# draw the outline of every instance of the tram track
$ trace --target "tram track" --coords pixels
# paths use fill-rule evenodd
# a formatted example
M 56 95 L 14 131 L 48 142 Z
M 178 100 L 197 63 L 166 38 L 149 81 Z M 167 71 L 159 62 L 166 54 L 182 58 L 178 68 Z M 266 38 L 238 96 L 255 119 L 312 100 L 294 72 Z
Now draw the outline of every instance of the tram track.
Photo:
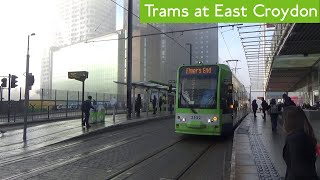
M 61 123 L 49 125 L 46 125 L 46 126 L 34 129 L 28 129 L 28 131 L 27 133 L 39 131 L 53 127 L 59 129 L 58 127 L 62 126 L 62 127 L 70 125 L 69 122 L 61 122 Z M 52 132 L 49 136 L 52 135 L 54 135 L 62 133 L 71 134 L 71 132 L 77 133 L 80 126 L 78 127 L 72 127 L 63 129 L 59 131 Z M 2 152 L 1 149 L 2 148 L 19 145 L 23 144 L 23 141 L 19 141 L 21 142 L 12 143 L 5 145 L 0 146 L 0 153 Z M 34 141 L 38 139 L 42 139 L 47 137 L 48 135 L 49 134 L 45 134 L 45 135 L 38 136 L 34 138 L 29 138 L 28 141 L 30 142 Z M 6 136 L 7 138 L 15 136 L 22 135 L 23 133 L 23 131 L 19 132 L 18 132 L 10 134 L 6 134 Z M 53 140 L 54 139 L 56 139 L 56 137 L 51 137 L 53 138 L 46 139 L 43 141 L 41 141 L 41 143 Z M 73 124 L 77 124 L 80 122 L 73 122 Z M 112 120 L 109 121 L 112 122 Z
M 143 132 L 137 135 L 129 137 L 130 138 L 124 138 L 116 142 L 112 143 L 96 149 L 92 151 L 88 151 L 84 153 L 75 154 L 67 157 L 61 158 L 49 164 L 34 168 L 26 172 L 17 173 L 17 174 L 7 177 L 3 178 L 3 180 L 8 180 L 21 178 L 25 178 L 32 177 L 39 174 L 70 164 L 75 162 L 98 154 L 126 144 L 132 143 L 140 139 L 156 132 L 163 128 L 164 127 L 160 128 L 155 129 L 157 130 L 152 130 L 148 132 Z M 24 158 L 19 159 L 15 161 L 11 161 L 6 164 L 4 163 L 0 165 L 0 167 L 8 164 L 17 162 L 25 160 L 33 157 L 37 157 L 39 155 L 35 154 L 31 156 Z M 45 153 L 50 153 L 49 151 Z
M 35 168 L 27 172 L 25 172 L 19 173 L 9 177 L 2 179 L 5 180 L 9 180 L 13 179 L 31 177 L 35 174 L 39 174 L 56 168 L 69 164 L 88 157 L 92 156 L 107 150 L 132 142 L 140 138 L 138 137 L 134 137 L 136 138 L 131 138 L 109 145 L 106 146 L 102 148 L 100 148 L 94 151 L 88 152 L 89 153 L 84 155 L 78 154 L 79 155 L 74 155 L 73 158 L 64 158 L 66 159 L 56 161 L 47 165 L 41 166 L 37 168 Z
M 7 152 L 11 152 L 15 151 L 19 152 L 14 155 L 15 157 L 16 155 L 16 154 L 24 152 L 24 151 L 26 147 L 31 147 L 39 145 L 37 144 L 42 144 L 53 140 L 60 139 L 54 135 L 59 133 L 60 137 L 67 136 L 71 133 L 73 132 L 77 133 L 79 131 L 71 131 L 73 130 L 80 129 L 77 127 L 73 127 L 75 128 L 70 128 L 66 129 L 46 135 L 35 137 L 37 138 L 28 139 L 28 144 L 24 144 L 24 142 L 14 143 L 2 146 L 0 146 L 0 159 L 8 158 L 13 155 L 7 155 L 6 151 Z M 45 145 L 42 147 L 39 148 L 44 148 L 50 146 L 51 146 L 62 143 L 68 141 L 68 139 L 63 139 L 62 141 L 53 143 L 51 144 Z M 43 141 L 39 142 L 37 142 L 37 140 L 41 140 L 43 138 L 47 138 Z M 31 152 L 39 150 L 37 149 L 33 149 L 29 151 Z M 54 137 L 49 137 L 48 139 L 48 136 L 52 136 Z M 125 133 L 127 132 L 124 130 L 125 132 L 122 133 Z M 0 161 L 0 165 L 1 165 L 1 161 Z M 138 126 L 137 130 L 139 128 Z M 66 148 L 68 148 L 67 145 Z M 62 125 L 64 124 L 63 122 Z
M 176 180 L 180 180 L 183 175 L 184 175 L 189 171 L 190 171 L 196 162 L 200 161 L 201 157 L 202 157 L 207 153 L 209 149 L 216 145 L 217 144 L 212 144 L 210 145 L 201 152 L 200 152 L 196 158 L 187 165 L 183 171 L 174 178 Z
M 141 159 L 134 162 L 129 163 L 129 165 L 121 170 L 112 174 L 105 178 L 106 179 L 111 180 L 115 180 L 130 179 L 132 175 L 139 172 L 142 169 L 152 164 L 152 162 L 167 156 L 168 154 L 172 153 L 173 149 L 180 145 L 180 144 L 185 143 L 191 139 L 193 139 L 189 137 L 184 137 L 178 141 L 174 142 L 167 146 L 156 151 Z M 216 145 L 216 143 L 210 142 L 205 145 L 205 147 L 200 150 L 197 154 L 198 155 L 192 156 L 195 158 L 190 159 L 190 162 L 185 166 L 172 178 L 166 178 L 162 177 L 159 179 L 166 180 L 177 180 L 181 178 L 184 174 L 190 170 L 195 163 L 205 154 L 207 153 L 209 149 Z M 189 151 L 186 148 L 185 151 Z
M 86 177 L 96 179 L 110 179 L 114 180 L 123 179 L 150 179 L 175 180 L 193 177 L 195 173 L 202 173 L 204 160 L 208 159 L 208 155 L 215 157 L 222 157 L 224 154 L 217 154 L 220 145 L 220 151 L 224 151 L 222 145 L 225 142 L 218 138 L 201 136 L 192 136 L 188 135 L 176 136 L 166 123 L 148 126 L 133 129 L 110 134 L 104 134 L 105 139 L 101 139 L 100 135 L 96 137 L 85 138 L 81 141 L 69 141 L 73 144 L 63 144 L 50 152 L 48 149 L 46 152 L 31 154 L 30 156 L 13 159 L 10 161 L 0 163 L 2 178 L 6 180 L 17 179 L 46 179 L 52 177 L 63 177 L 69 179 L 76 179 L 83 173 L 81 169 L 84 168 L 97 175 Z M 215 176 L 219 176 L 219 167 L 215 172 Z M 212 164 L 205 167 L 217 169 Z M 21 169 L 9 170 L 13 167 L 21 167 Z M 210 160 L 210 162 L 218 163 L 219 161 Z M 85 143 L 78 147 L 77 144 Z M 159 136 L 164 133 L 168 135 Z M 95 140 L 96 138 L 97 142 L 89 142 Z M 27 165 L 35 162 L 37 164 Z M 58 152 L 60 147 L 61 153 Z M 164 140 L 159 140 L 160 137 Z M 103 143 L 100 146 L 99 142 Z M 84 147 L 91 147 L 87 149 Z
M 15 163 L 26 160 L 32 158 L 45 155 L 48 154 L 53 153 L 64 150 L 70 148 L 76 147 L 78 145 L 95 140 L 98 141 L 101 139 L 104 139 L 115 136 L 119 136 L 124 135 L 133 131 L 135 131 L 139 129 L 139 127 L 131 129 L 127 130 L 124 130 L 120 132 L 113 133 L 106 136 L 107 135 L 102 135 L 98 137 L 97 136 L 89 137 L 84 138 L 86 139 L 77 140 L 76 142 L 72 143 L 65 144 L 59 145 L 60 144 L 65 142 L 58 143 L 54 145 L 58 145 L 57 147 L 52 147 L 53 145 L 47 146 L 38 150 L 34 150 L 26 154 L 14 155 L 16 156 L 12 157 L 0 158 L 2 159 L 0 162 L 0 167 L 2 167 L 9 164 Z M 134 137 L 139 136 L 143 134 L 151 134 L 160 130 L 165 127 L 158 127 L 160 128 L 153 129 L 149 131 L 144 131 L 140 133 L 135 135 Z M 129 138 L 124 138 L 127 139 Z

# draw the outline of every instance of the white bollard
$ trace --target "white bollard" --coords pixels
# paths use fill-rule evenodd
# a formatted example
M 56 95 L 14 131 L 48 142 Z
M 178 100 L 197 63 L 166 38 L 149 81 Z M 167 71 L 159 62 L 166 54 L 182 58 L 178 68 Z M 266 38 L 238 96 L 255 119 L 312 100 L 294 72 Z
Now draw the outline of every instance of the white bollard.
M 113 107 L 113 123 L 115 123 L 115 104 Z

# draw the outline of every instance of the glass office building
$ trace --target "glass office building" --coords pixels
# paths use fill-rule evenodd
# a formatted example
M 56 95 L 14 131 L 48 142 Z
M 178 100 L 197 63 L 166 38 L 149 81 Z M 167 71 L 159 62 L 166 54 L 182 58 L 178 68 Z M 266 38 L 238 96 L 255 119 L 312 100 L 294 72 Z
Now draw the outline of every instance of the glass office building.
M 116 40 L 124 36 L 123 31 L 119 31 L 114 33 L 91 40 L 87 42 L 80 43 L 61 48 L 53 53 L 52 58 L 52 90 L 77 91 L 82 91 L 82 82 L 68 78 L 68 72 L 73 71 L 89 71 L 89 76 L 85 83 L 85 92 L 89 92 L 93 94 L 97 93 L 118 94 L 123 94 L 123 87 L 119 87 L 114 81 L 124 81 L 125 75 L 125 46 L 124 40 Z

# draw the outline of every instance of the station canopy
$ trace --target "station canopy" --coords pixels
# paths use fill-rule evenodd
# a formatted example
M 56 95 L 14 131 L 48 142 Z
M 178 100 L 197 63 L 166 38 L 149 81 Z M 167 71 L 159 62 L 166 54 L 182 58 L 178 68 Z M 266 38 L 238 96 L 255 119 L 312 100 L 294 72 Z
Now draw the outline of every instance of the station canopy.
M 311 72 L 311 68 L 320 61 L 320 24 L 290 24 L 286 29 L 280 42 L 274 56 L 272 66 L 270 70 L 268 83 L 267 86 L 267 91 L 294 91 L 299 87 L 295 86 L 302 81 L 306 81 L 305 77 Z
M 238 28 L 240 38 L 245 54 L 247 62 L 251 84 L 254 90 L 263 90 L 277 92 L 285 92 L 296 91 L 298 83 L 304 81 L 304 79 L 311 71 L 313 66 L 320 61 L 320 24 L 315 24 L 293 23 L 291 24 L 256 24 L 240 26 Z
M 138 82 L 132 82 L 132 86 L 136 88 L 146 89 L 150 89 L 165 90 L 165 91 L 169 90 L 169 84 L 159 83 L 161 82 L 149 81 L 140 81 Z M 114 81 L 115 83 L 123 85 L 127 85 L 127 83 L 126 82 L 122 82 Z M 176 89 L 174 85 L 173 86 L 172 91 L 175 91 Z

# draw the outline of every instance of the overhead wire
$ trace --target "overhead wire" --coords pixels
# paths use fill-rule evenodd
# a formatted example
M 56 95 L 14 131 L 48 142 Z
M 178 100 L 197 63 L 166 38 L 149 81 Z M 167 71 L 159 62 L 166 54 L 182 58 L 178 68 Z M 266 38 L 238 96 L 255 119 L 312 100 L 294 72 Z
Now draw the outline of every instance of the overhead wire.
M 165 35 L 174 41 L 187 52 L 188 52 L 189 55 L 190 53 L 190 51 L 189 51 L 177 41 L 172 37 L 168 36 L 170 35 L 165 34 Z M 128 12 L 129 14 L 129 10 L 113 0 L 109 0 L 111 1 Z M 148 23 L 147 24 L 160 32 L 163 33 L 161 30 L 154 26 Z M 131 13 L 131 14 L 139 19 L 140 19 L 140 17 L 136 15 L 132 12 Z M 193 54 L 192 57 L 196 58 L 198 61 L 198 57 L 197 59 Z
M 228 44 L 227 44 L 223 34 L 221 30 L 219 28 L 219 32 L 220 32 L 226 46 L 229 54 L 230 58 L 233 59 L 231 53 L 230 52 L 230 48 L 229 50 Z
M 214 26 L 210 27 L 196 28 L 180 30 L 172 31 L 163 32 L 155 33 L 146 34 L 138 35 L 133 35 L 132 38 L 146 37 L 148 36 L 163 35 L 161 34 L 166 35 L 172 33 L 182 32 L 180 33 L 191 31 L 203 30 L 215 28 L 220 28 L 234 26 L 236 25 L 228 25 L 226 26 Z M 103 40 L 85 41 L 88 42 L 94 42 L 107 41 L 120 40 L 124 40 L 129 38 L 125 37 L 123 38 L 119 38 Z
M 219 26 L 210 27 L 202 28 L 191 29 L 175 31 L 167 32 L 163 32 L 158 28 L 149 23 L 145 23 L 148 25 L 159 31 L 161 33 L 145 34 L 147 35 L 132 36 L 133 38 L 136 37 L 142 37 L 154 35 L 158 35 L 163 34 L 167 36 L 169 38 L 175 42 L 181 47 L 189 54 L 190 54 L 190 51 L 186 49 L 186 47 L 182 45 L 174 38 L 168 35 L 169 33 L 182 32 L 182 33 L 185 32 L 197 30 L 203 30 L 207 29 L 218 28 Z M 111 1 L 128 12 L 129 14 L 129 10 L 123 6 L 113 0 L 109 0 Z M 139 19 L 141 18 L 135 14 L 132 11 L 131 14 Z M 233 27 L 237 25 L 228 25 L 230 26 L 226 26 L 224 27 L 228 27 L 232 26 Z M 192 56 L 192 57 L 198 60 L 198 58 L 193 55 Z M 238 25 L 242 25 L 243 24 L 238 24 Z

